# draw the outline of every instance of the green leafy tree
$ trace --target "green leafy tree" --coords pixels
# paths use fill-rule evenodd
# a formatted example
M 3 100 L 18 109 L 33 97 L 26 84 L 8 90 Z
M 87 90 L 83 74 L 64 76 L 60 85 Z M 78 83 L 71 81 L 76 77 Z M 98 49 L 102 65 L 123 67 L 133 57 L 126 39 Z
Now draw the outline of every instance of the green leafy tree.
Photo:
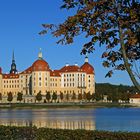
M 69 94 L 67 92 L 66 96 L 66 100 L 69 101 Z
M 36 96 L 36 99 L 39 103 L 42 99 L 42 96 L 41 91 L 39 91 Z
M 51 98 L 50 92 L 47 92 L 46 94 L 46 98 L 49 103 Z
M 76 99 L 76 93 L 74 91 L 72 94 L 72 100 L 75 101 Z
M 90 101 L 92 97 L 89 91 L 86 96 L 87 100 Z
M 64 97 L 63 92 L 60 92 L 60 97 L 61 101 L 62 101 Z
M 102 94 L 98 93 L 96 93 L 94 94 L 94 98 L 97 102 L 98 101 L 102 100 Z
M 123 93 L 120 93 L 120 98 L 119 99 L 125 102 L 129 102 L 129 100 L 130 94 L 127 92 Z
M 13 99 L 13 97 L 12 92 L 9 92 L 7 96 L 7 101 L 11 102 Z
M 83 98 L 86 102 L 87 98 L 87 94 L 88 93 L 84 92 L 83 97 Z
M 114 71 L 117 70 L 127 71 L 133 83 L 140 92 L 140 83 L 139 85 L 140 77 L 140 67 L 139 69 L 140 54 L 140 1 L 136 0 L 96 0 L 63 0 L 63 4 L 60 8 L 69 10 L 72 9 L 76 10 L 76 13 L 74 15 L 70 16 L 62 23 L 58 25 L 48 24 L 43 24 L 44 30 L 39 33 L 44 34 L 48 32 L 49 29 L 51 29 L 51 33 L 56 37 L 61 37 L 57 43 L 65 44 L 69 44 L 73 43 L 74 38 L 80 35 L 82 37 L 89 38 L 88 42 L 83 45 L 82 54 L 90 53 L 94 51 L 97 44 L 106 48 L 102 55 L 103 60 L 103 66 L 107 68 L 112 68 L 106 75 L 106 77 L 111 77 Z
M 20 101 L 20 103 L 23 99 L 23 94 L 20 92 L 18 92 L 17 97 L 17 101 Z
M 53 91 L 52 100 L 54 100 L 56 103 L 57 98 L 57 94 L 54 92 Z
M 112 101 L 112 94 L 110 92 L 107 96 L 107 100 L 110 101 Z
M 82 99 L 82 94 L 80 92 L 78 95 L 78 100 L 81 101 Z
M 0 93 L 0 100 L 2 100 L 2 93 Z

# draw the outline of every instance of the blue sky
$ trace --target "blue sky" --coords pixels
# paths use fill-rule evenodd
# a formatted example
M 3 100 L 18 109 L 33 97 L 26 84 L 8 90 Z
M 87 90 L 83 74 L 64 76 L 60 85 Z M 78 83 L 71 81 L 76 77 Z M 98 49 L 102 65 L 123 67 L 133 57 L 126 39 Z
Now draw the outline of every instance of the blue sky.
M 16 62 L 18 71 L 21 71 L 32 65 L 33 62 L 37 59 L 37 55 L 39 51 L 39 48 L 42 48 L 44 58 L 49 64 L 52 69 L 59 69 L 67 63 L 72 64 L 78 63 L 81 66 L 84 62 L 84 55 L 80 55 L 81 47 L 82 49 L 82 44 L 87 41 L 83 37 L 79 37 L 75 39 L 75 43 L 71 45 L 67 46 L 57 45 L 56 43 L 57 39 L 53 37 L 49 34 L 45 36 L 40 36 L 38 33 L 43 29 L 41 25 L 43 23 L 60 23 L 64 21 L 68 15 L 73 13 L 73 11 L 60 10 L 60 6 L 63 2 L 60 0 L 0 0 L 0 68 L 1 66 L 4 72 L 9 72 L 11 63 L 13 49 L 15 53 Z M 132 84 L 126 72 L 115 72 L 112 78 L 105 78 L 105 74 L 106 74 L 108 70 L 102 67 L 102 62 L 101 55 L 104 48 L 100 48 L 97 46 L 95 52 L 89 55 L 89 61 L 94 67 L 96 75 L 96 82 L 108 82 L 114 84 L 126 84 L 130 85 Z

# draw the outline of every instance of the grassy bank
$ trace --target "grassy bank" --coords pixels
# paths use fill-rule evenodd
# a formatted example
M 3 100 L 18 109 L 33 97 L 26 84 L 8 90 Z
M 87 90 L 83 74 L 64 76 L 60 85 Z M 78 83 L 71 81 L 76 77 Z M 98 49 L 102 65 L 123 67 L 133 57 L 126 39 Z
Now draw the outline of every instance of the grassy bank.
M 21 103 L 15 104 L 0 104 L 0 108 L 95 108 L 106 107 L 110 108 L 111 107 L 136 107 L 129 104 L 112 103 L 107 103 L 97 102 L 95 103 L 46 103 L 42 104 L 36 103 L 37 104 L 33 103 L 31 104 L 32 103 L 26 104 L 28 103 L 24 104 L 19 104 Z
M 16 127 L 4 126 L 0 126 L 0 140 L 140 140 L 140 133 L 128 132 L 116 132 L 98 131 L 78 130 L 67 130 L 55 129 L 41 128 L 37 129 L 36 127 Z

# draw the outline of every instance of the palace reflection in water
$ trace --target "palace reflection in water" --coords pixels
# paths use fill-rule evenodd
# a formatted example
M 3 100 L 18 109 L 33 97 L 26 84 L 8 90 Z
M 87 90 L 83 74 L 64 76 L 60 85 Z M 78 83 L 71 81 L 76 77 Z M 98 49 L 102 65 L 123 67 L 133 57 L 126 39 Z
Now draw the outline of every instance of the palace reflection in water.
M 64 129 L 82 129 L 91 130 L 95 130 L 95 123 L 94 119 L 90 110 L 77 110 L 67 109 L 69 110 L 63 109 L 41 109 L 37 110 L 0 110 L 0 125 L 11 126 L 35 126 L 38 128 L 42 127 Z

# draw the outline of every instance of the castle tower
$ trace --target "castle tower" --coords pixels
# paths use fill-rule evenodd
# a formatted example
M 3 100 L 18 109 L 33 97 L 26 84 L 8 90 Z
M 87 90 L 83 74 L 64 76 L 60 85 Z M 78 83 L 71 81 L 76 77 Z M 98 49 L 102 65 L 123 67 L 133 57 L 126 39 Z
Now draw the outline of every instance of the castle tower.
M 12 62 L 11 66 L 10 75 L 12 73 L 16 74 L 17 72 L 15 61 L 14 52 L 13 50 Z
M 86 53 L 85 62 L 86 63 L 88 63 L 88 57 Z
M 42 51 L 40 47 L 40 52 L 38 54 L 38 59 L 41 60 L 43 59 Z

